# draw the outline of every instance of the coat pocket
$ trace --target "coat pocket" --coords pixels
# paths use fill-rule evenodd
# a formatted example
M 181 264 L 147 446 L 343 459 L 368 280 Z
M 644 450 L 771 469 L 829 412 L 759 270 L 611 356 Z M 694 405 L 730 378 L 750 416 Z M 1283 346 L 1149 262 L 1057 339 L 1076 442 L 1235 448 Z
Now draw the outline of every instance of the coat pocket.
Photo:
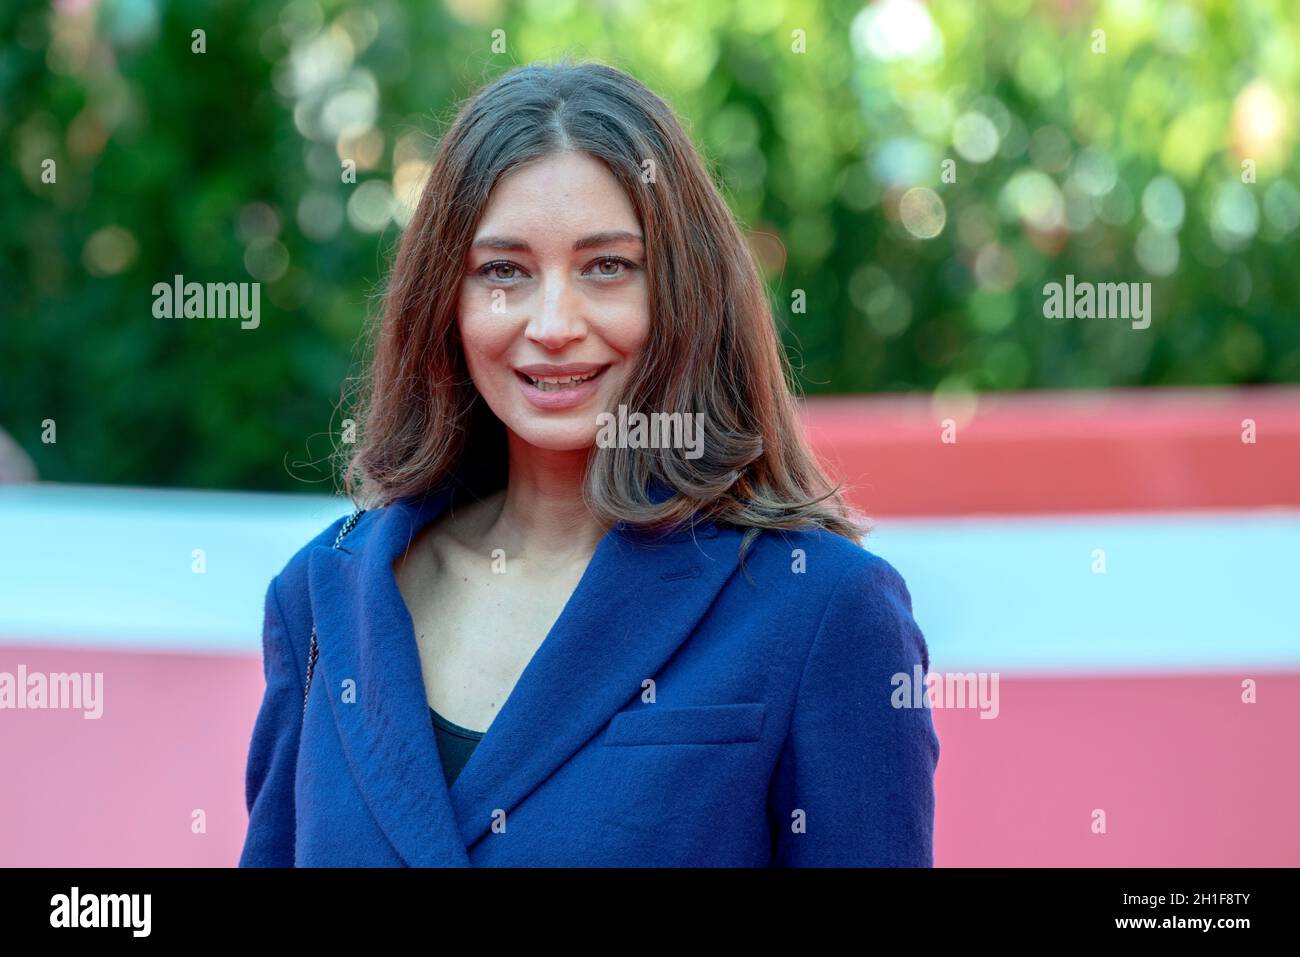
M 699 744 L 731 744 L 757 741 L 761 735 L 766 705 L 761 702 L 732 704 L 682 707 L 675 708 L 652 704 L 639 704 L 633 710 L 618 712 L 610 722 L 603 741 L 606 746 Z

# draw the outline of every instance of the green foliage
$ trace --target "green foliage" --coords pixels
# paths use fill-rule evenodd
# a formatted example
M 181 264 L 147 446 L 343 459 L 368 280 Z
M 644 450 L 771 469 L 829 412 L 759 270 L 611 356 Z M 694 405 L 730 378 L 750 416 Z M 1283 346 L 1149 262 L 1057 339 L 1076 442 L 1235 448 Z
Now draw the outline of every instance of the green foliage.
M 117 0 L 97 4 L 11 5 L 0 11 L 0 351 L 0 422 L 34 458 L 44 479 L 235 488 L 332 488 L 327 457 L 340 425 L 340 387 L 361 360 L 357 337 L 376 308 L 388 261 L 430 144 L 463 95 L 517 63 L 565 54 L 600 59 L 630 71 L 675 104 L 765 265 L 780 325 L 807 393 L 1224 384 L 1300 381 L 1297 137 L 1300 19 L 1288 1 L 1068 5 L 1017 0 L 858 3 L 763 0 L 481 4 Z M 1044 285 L 1071 274 L 1083 282 L 1152 282 L 1154 308 L 1150 329 L 1104 320 L 1045 320 Z M 188 282 L 262 282 L 261 325 L 242 330 L 237 320 L 155 318 L 153 286 L 180 273 Z M 357 158 L 356 183 L 341 181 L 340 157 Z M 40 443 L 42 421 L 57 422 L 58 443 Z M 44 161 L 55 161 L 56 181 L 43 181 Z M 801 289 L 807 311 L 791 309 Z

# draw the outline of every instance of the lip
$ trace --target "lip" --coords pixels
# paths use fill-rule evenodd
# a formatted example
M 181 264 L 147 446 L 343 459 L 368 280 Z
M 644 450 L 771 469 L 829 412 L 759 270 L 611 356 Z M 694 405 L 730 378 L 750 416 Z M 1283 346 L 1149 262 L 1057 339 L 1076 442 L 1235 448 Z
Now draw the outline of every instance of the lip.
M 560 410 L 576 407 L 586 402 L 599 390 L 604 374 L 610 365 L 588 364 L 549 365 L 540 364 L 518 367 L 515 371 L 523 395 L 534 407 L 546 411 Z M 584 375 L 599 370 L 598 374 L 586 381 L 566 389 L 555 391 L 544 391 L 525 379 L 522 374 L 530 374 L 535 376 Z
M 606 368 L 609 364 L 589 363 L 578 363 L 556 364 L 539 363 L 516 367 L 516 370 L 535 377 L 572 375 L 582 376 Z

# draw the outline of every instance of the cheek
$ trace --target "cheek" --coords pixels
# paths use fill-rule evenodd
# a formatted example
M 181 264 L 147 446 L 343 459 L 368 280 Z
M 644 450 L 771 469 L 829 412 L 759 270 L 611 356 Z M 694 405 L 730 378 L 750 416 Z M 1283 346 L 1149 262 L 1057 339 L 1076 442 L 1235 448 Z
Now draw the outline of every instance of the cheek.
M 513 331 L 507 316 L 491 312 L 491 303 L 476 295 L 461 295 L 457 323 L 461 340 L 467 359 L 471 364 L 476 360 L 482 361 L 498 358 L 508 349 L 513 338 Z
M 650 322 L 649 318 L 650 312 L 649 305 L 644 296 L 631 297 L 616 308 L 608 311 L 603 321 L 598 327 L 602 339 L 612 348 L 624 356 L 632 356 L 638 354 L 649 336 Z
M 464 359 L 469 377 L 479 393 L 488 396 L 497 391 L 495 370 L 498 366 L 498 348 L 492 336 L 492 328 L 478 316 L 462 311 L 458 319 L 458 326 Z

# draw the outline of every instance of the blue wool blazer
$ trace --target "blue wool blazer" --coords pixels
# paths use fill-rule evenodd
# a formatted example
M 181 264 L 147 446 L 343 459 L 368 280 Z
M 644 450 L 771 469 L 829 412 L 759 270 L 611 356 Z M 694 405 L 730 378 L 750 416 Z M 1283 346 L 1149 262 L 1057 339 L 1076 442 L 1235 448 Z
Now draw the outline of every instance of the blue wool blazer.
M 239 866 L 931 866 L 937 740 L 929 708 L 893 708 L 893 675 L 930 667 L 904 580 L 887 562 L 841 536 L 824 531 L 762 532 L 738 567 L 741 530 L 705 522 L 664 538 L 619 523 L 602 538 L 575 591 L 450 789 L 441 770 L 412 623 L 391 565 L 459 493 L 446 485 L 365 514 L 335 549 L 341 518 L 294 555 L 267 590 L 263 637 L 265 690 L 251 738 L 246 771 L 247 831 Z M 313 622 L 320 649 L 304 712 L 304 683 Z

